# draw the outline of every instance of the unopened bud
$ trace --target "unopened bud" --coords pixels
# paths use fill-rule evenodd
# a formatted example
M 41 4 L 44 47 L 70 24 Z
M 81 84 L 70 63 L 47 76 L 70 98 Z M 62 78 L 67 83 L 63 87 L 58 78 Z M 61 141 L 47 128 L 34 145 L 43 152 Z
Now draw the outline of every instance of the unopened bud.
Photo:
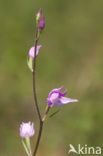
M 45 25 L 45 21 L 44 16 L 43 14 L 41 17 L 40 23 L 38 25 L 38 30 L 40 30 L 40 31 L 44 29 Z
M 41 18 L 42 12 L 42 10 L 41 7 L 36 16 L 36 20 L 37 24 L 38 24 Z

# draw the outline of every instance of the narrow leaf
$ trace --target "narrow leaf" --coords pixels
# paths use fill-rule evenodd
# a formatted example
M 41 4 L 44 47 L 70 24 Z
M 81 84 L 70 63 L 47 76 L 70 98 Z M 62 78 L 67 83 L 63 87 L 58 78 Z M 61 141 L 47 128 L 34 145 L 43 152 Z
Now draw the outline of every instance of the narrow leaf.
M 59 110 L 56 111 L 49 116 L 49 118 L 53 117 L 55 115 L 59 112 L 61 111 Z

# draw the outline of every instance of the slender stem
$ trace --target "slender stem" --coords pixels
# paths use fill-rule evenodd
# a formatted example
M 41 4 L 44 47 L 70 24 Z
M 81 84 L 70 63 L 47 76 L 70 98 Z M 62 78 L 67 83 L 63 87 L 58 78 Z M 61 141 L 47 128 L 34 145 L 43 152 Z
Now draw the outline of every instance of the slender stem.
M 33 156 L 36 156 L 36 152 L 37 152 L 40 141 L 41 136 L 43 127 L 43 122 L 41 120 L 40 125 L 38 136 L 36 143 L 36 146 L 35 147 Z
M 40 126 L 37 140 L 34 152 L 34 155 L 32 156 L 35 156 L 38 148 L 41 136 L 44 122 L 50 109 L 50 107 L 47 107 L 43 117 L 41 121 L 40 122 Z
M 41 116 L 39 108 L 36 94 L 35 83 L 35 74 L 34 73 L 36 72 L 32 72 L 33 78 L 33 86 L 34 98 L 36 108 L 39 119 L 41 122 Z
M 33 91 L 35 104 L 38 115 L 40 122 L 42 120 L 41 117 L 41 116 L 38 104 L 36 92 L 36 87 L 35 78 L 35 74 L 36 70 L 35 72 L 36 66 L 36 53 L 38 38 L 37 39 L 38 35 L 38 29 L 36 29 L 35 43 L 34 45 L 35 49 L 34 47 L 35 51 L 34 49 L 34 55 L 35 57 L 33 61 L 33 70 L 32 74 L 33 78 Z
M 43 124 L 41 115 L 40 110 L 38 104 L 36 92 L 36 87 L 35 83 L 36 85 L 35 80 L 35 75 L 36 69 L 35 71 L 36 67 L 36 52 L 38 40 L 38 29 L 36 28 L 35 42 L 34 47 L 35 47 L 34 54 L 35 57 L 33 61 L 33 69 L 32 73 L 33 81 L 33 92 L 35 104 L 37 112 L 39 119 L 40 124 L 39 131 L 36 143 L 34 150 L 33 156 L 36 156 L 37 151 L 39 144 L 42 132 Z

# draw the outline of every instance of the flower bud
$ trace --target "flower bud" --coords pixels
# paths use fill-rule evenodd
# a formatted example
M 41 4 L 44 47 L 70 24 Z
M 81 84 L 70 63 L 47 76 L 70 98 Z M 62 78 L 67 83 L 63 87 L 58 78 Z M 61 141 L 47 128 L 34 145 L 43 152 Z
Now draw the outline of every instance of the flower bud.
M 35 58 L 35 52 L 34 54 L 35 50 L 35 47 L 31 47 L 33 48 L 30 48 L 29 53 L 29 57 L 31 58 Z M 42 46 L 43 45 L 37 45 L 36 52 L 36 58 L 38 55 L 39 51 Z
M 36 16 L 36 20 L 37 24 L 38 24 L 41 18 L 42 12 L 42 10 L 41 7 Z
M 26 123 L 22 123 L 20 126 L 20 135 L 22 138 L 26 138 L 27 136 L 31 138 L 34 134 L 35 132 L 34 128 L 34 124 L 30 122 Z
M 29 52 L 28 57 L 27 63 L 30 70 L 33 72 L 33 59 L 38 56 L 39 51 L 42 46 L 43 45 L 37 45 L 36 52 L 36 57 L 35 54 L 35 47 L 30 48 Z
M 42 15 L 41 18 L 40 23 L 38 25 L 38 30 L 42 31 L 43 30 L 45 26 L 45 22 L 44 15 Z

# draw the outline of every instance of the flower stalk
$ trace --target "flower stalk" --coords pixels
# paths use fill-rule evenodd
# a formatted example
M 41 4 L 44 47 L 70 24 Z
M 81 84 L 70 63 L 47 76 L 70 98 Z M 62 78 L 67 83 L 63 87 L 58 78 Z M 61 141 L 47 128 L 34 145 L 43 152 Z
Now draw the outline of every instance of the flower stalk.
M 38 116 L 40 121 L 41 121 L 41 116 L 38 104 L 36 92 L 36 85 L 35 81 L 36 67 L 36 57 L 33 59 L 33 68 L 32 72 L 33 82 L 33 92 L 35 104 Z M 38 39 L 38 29 L 36 28 L 35 42 L 34 47 L 35 47 L 34 50 L 34 56 L 36 56 L 36 54 Z
M 31 47 L 29 51 L 28 59 L 27 63 L 29 68 L 32 72 L 33 90 L 33 95 L 36 109 L 39 120 L 39 129 L 37 138 L 36 143 L 35 145 L 33 155 L 32 152 L 30 143 L 30 139 L 35 133 L 34 124 L 30 122 L 26 123 L 22 122 L 22 124 L 20 126 L 20 135 L 23 139 L 22 138 L 22 143 L 26 152 L 28 156 L 36 156 L 36 155 L 39 145 L 42 133 L 44 122 L 47 118 L 48 114 L 50 110 L 53 106 L 60 106 L 69 103 L 75 102 L 79 101 L 76 99 L 72 99 L 64 96 L 67 94 L 67 91 L 62 92 L 63 87 L 53 89 L 49 94 L 47 100 L 47 104 L 43 117 L 42 117 L 38 102 L 36 91 L 36 61 L 39 51 L 39 50 L 42 46 L 43 45 L 38 45 L 38 41 L 40 37 L 40 35 L 45 26 L 45 19 L 43 13 L 42 15 L 42 10 L 40 9 L 37 14 L 36 17 L 36 27 L 35 36 L 34 47 Z M 48 117 L 50 118 L 59 112 L 60 111 L 57 111 L 53 113 Z M 26 140 L 23 140 L 24 139 Z
M 39 127 L 39 131 L 36 143 L 34 150 L 33 156 L 36 156 L 36 154 L 39 144 L 41 136 L 43 124 L 40 111 L 37 99 L 36 90 L 36 84 L 35 80 L 36 70 L 36 57 L 33 59 L 33 69 L 32 73 L 33 81 L 33 92 L 35 104 L 37 112 L 39 119 L 39 125 L 40 123 Z M 38 39 L 38 28 L 36 28 L 35 41 L 34 48 L 35 46 L 34 51 L 34 56 L 36 56 L 36 54 Z
M 35 56 L 33 60 L 33 68 L 32 72 L 33 84 L 33 92 L 35 104 L 37 112 L 39 119 L 39 131 L 36 143 L 34 150 L 33 156 L 36 156 L 36 154 L 39 144 L 42 132 L 43 127 L 43 123 L 39 107 L 37 99 L 36 90 L 36 84 L 35 80 L 36 70 L 36 59 L 37 45 L 40 35 L 40 33 L 43 29 L 45 25 L 44 16 L 42 14 L 42 10 L 40 9 L 37 15 L 36 22 L 36 26 L 35 39 L 34 48 L 35 46 L 34 51 L 34 56 Z
M 44 115 L 42 119 L 43 123 L 44 122 L 50 109 L 50 106 L 47 105 L 46 108 Z

